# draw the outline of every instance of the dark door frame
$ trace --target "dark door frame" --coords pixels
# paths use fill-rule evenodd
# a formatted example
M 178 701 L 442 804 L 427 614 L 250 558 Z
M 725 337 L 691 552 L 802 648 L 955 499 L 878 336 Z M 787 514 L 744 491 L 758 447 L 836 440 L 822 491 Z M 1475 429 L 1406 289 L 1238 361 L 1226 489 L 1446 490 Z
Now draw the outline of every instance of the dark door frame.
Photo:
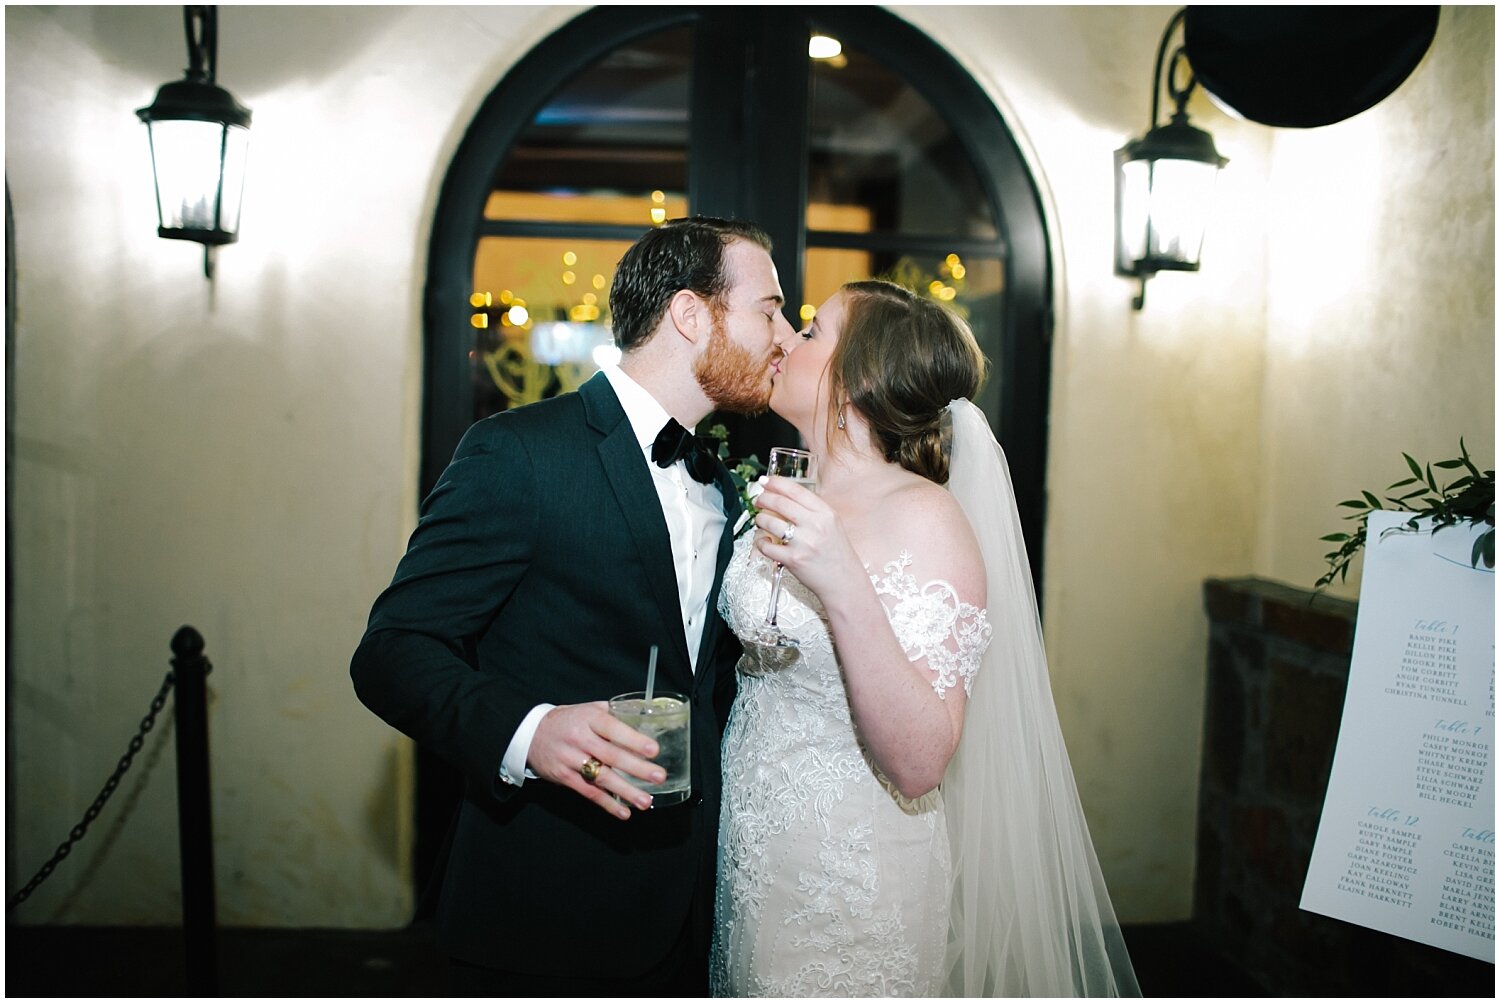
M 806 137 L 787 125 L 807 122 L 807 75 L 783 71 L 806 59 L 805 40 L 814 23 L 903 77 L 946 117 L 976 168 L 1000 222 L 999 240 L 959 249 L 1002 257 L 1006 286 L 1001 298 L 1001 345 L 990 378 L 1004 380 L 998 413 L 990 416 L 1009 460 L 1034 577 L 1040 589 L 1052 326 L 1052 265 L 1039 192 L 1018 146 L 990 98 L 953 56 L 917 29 L 880 7 L 647 7 L 595 7 L 569 22 L 522 56 L 481 105 L 453 158 L 440 190 L 429 247 L 423 310 L 425 362 L 419 496 L 428 495 L 472 420 L 469 305 L 474 255 L 481 237 L 506 233 L 634 240 L 642 230 L 631 226 L 521 225 L 484 220 L 483 211 L 497 167 L 536 113 L 572 78 L 624 43 L 688 23 L 696 26 L 690 136 L 689 203 L 695 213 L 753 219 L 768 231 L 775 245 L 774 257 L 789 305 L 801 303 L 802 264 L 806 246 L 873 246 L 861 235 L 806 232 L 803 221 L 806 186 Z M 418 751 L 416 873 L 420 888 L 433 867 L 458 794 L 450 769 Z M 775 416 L 736 421 L 726 416 L 738 454 L 759 453 L 794 434 Z M 896 236 L 891 246 L 923 250 L 924 240 Z M 927 240 L 933 250 L 947 251 L 952 241 Z

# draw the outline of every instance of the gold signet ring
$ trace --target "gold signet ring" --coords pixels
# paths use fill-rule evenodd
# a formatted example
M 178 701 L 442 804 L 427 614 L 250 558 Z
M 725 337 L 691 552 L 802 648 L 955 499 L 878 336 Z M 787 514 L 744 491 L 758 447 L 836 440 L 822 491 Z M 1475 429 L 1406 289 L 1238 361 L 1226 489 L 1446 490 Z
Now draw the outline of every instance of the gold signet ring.
M 602 765 L 601 761 L 594 757 L 590 757 L 579 767 L 579 771 L 583 778 L 590 783 L 594 783 L 597 779 Z

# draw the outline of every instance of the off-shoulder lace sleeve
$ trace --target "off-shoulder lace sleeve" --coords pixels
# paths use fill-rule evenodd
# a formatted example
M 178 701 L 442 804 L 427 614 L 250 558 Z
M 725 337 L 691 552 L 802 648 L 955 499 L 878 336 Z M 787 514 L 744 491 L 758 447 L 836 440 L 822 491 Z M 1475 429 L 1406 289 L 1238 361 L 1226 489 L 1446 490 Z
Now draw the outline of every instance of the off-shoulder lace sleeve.
M 907 569 L 912 562 L 911 554 L 903 550 L 896 559 L 884 565 L 882 575 L 870 577 L 886 608 L 895 636 L 909 659 L 914 662 L 925 659 L 932 676 L 931 684 L 939 698 L 946 698 L 946 692 L 962 680 L 966 696 L 970 691 L 982 656 L 990 641 L 992 630 L 985 611 L 961 600 L 953 586 L 943 580 L 933 580 L 919 586 Z

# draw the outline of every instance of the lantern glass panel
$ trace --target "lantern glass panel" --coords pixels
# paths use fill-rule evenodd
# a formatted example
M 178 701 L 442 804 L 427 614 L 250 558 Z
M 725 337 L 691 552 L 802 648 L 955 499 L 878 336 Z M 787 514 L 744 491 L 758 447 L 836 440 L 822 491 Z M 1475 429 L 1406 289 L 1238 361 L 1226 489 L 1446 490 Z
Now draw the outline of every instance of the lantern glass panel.
M 165 229 L 235 232 L 238 228 L 240 205 L 248 143 L 248 130 L 219 123 L 193 120 L 164 120 L 151 123 L 151 143 L 157 183 L 160 225 Z M 225 196 L 222 214 L 220 208 L 221 177 Z
M 1149 258 L 1180 262 L 1195 269 L 1198 264 L 1218 168 L 1216 164 L 1193 161 L 1164 159 L 1154 162 L 1151 169 L 1149 204 Z
M 249 129 L 230 125 L 225 131 L 224 146 L 222 201 L 221 215 L 219 229 L 229 233 L 237 233 L 240 225 L 241 204 L 248 159 Z
M 1122 270 L 1128 274 L 1145 255 L 1150 216 L 1151 177 L 1149 161 L 1135 160 L 1123 163 L 1120 168 L 1119 240 Z

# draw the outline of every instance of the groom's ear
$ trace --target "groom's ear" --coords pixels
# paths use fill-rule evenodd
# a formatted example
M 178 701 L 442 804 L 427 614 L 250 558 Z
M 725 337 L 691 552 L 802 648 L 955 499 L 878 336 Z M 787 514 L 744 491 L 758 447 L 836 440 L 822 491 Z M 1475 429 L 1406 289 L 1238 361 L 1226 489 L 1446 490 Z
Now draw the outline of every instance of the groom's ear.
M 676 334 L 694 346 L 711 330 L 711 319 L 707 302 L 693 291 L 684 289 L 675 293 L 668 303 L 667 315 Z

